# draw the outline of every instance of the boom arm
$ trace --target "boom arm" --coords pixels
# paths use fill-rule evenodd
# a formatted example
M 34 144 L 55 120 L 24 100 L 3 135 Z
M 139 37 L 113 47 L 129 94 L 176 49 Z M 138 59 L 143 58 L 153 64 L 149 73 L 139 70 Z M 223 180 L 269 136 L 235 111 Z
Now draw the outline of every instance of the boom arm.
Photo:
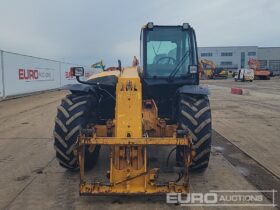
M 199 65 L 200 77 L 203 75 L 209 76 L 206 71 L 208 68 L 206 67 L 210 66 L 210 71 L 211 71 L 210 76 L 212 76 L 213 75 L 216 68 L 216 66 L 214 62 L 213 61 L 201 58 L 199 60 L 198 67 Z
M 258 60 L 250 58 L 248 62 L 248 65 L 250 69 L 252 69 L 256 70 L 260 68 L 260 64 Z
M 199 60 L 200 65 L 204 68 L 202 69 L 205 69 L 207 65 L 211 67 L 212 70 L 216 69 L 216 66 L 214 62 L 213 61 L 201 58 L 200 57 L 200 62 Z

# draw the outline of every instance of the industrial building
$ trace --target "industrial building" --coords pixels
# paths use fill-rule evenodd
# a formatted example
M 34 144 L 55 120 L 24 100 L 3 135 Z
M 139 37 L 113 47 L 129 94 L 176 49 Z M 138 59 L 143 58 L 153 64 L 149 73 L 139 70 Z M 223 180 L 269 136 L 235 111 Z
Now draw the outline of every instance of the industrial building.
M 258 59 L 260 63 L 261 68 L 265 68 L 269 69 L 273 71 L 280 71 L 280 47 L 262 47 L 258 48 Z
M 264 69 L 268 69 L 274 72 L 280 71 L 280 47 L 268 47 L 246 46 L 230 46 L 226 47 L 198 47 L 199 57 L 206 59 L 211 60 L 219 67 L 227 69 L 231 69 L 246 68 L 249 60 L 251 58 L 259 60 L 260 64 L 260 67 Z

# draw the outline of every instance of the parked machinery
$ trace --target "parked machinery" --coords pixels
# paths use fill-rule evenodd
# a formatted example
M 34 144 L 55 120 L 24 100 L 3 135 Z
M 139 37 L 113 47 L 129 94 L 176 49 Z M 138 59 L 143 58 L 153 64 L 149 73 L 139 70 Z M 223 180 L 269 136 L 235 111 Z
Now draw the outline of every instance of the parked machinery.
M 251 58 L 248 60 L 248 64 L 249 68 L 254 70 L 254 79 L 257 80 L 269 80 L 270 78 L 270 71 L 266 69 L 262 69 L 260 68 L 260 64 L 258 60 Z
M 254 70 L 250 69 L 238 69 L 236 73 L 235 72 L 234 80 L 237 81 L 241 81 L 243 82 L 248 81 L 252 82 L 254 79 Z
M 199 60 L 199 66 L 201 70 L 200 71 L 200 78 L 203 79 L 224 79 L 228 78 L 228 72 L 223 68 L 215 66 L 217 65 L 211 60 L 209 60 L 201 58 Z
M 56 156 L 61 166 L 67 169 L 80 171 L 80 195 L 138 194 L 162 194 L 170 192 L 174 192 L 186 194 L 188 190 L 189 170 L 206 170 L 209 161 L 211 144 L 211 114 L 208 96 L 208 89 L 199 85 L 197 46 L 194 29 L 187 23 L 180 26 L 158 26 L 149 23 L 141 29 L 141 67 L 122 67 L 120 61 L 117 70 L 105 71 L 91 77 L 86 81 L 81 81 L 79 76 L 83 76 L 83 67 L 73 67 L 71 70 L 81 84 L 69 85 L 65 88 L 72 92 L 64 98 L 58 108 L 54 132 L 54 145 L 56 152 Z M 173 165 L 174 173 L 179 175 L 175 180 L 160 180 L 159 175 L 163 172 L 159 167 L 149 168 L 147 147 L 155 144 L 157 152 L 164 146 L 173 146 L 170 152 L 176 151 L 175 165 Z M 95 164 L 99 164 L 98 155 L 102 146 L 110 146 L 110 164 L 107 175 L 100 180 L 91 178 L 88 180 L 85 171 L 93 168 Z

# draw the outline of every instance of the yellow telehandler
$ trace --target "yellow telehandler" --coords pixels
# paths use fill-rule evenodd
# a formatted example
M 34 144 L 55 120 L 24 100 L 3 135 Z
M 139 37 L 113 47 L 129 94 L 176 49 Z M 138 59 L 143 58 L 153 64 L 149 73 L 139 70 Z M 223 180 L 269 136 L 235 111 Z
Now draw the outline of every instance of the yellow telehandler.
M 80 184 L 79 189 L 80 195 L 108 195 L 143 194 L 188 193 L 189 170 L 197 170 L 202 171 L 206 169 L 209 161 L 211 144 L 211 112 L 208 97 L 209 92 L 207 88 L 199 85 L 197 45 L 194 29 L 187 23 L 176 26 L 158 26 L 150 22 L 141 29 L 141 51 L 140 66 L 122 67 L 120 60 L 115 70 L 102 72 L 84 80 L 80 79 L 84 74 L 83 66 L 70 68 L 80 84 L 68 85 L 64 88 L 72 92 L 65 97 L 58 108 L 54 131 L 54 146 L 59 164 L 67 170 L 80 170 Z M 178 176 L 176 180 L 161 181 L 158 177 L 163 172 L 160 167 L 150 168 L 149 165 L 147 147 L 157 148 L 151 152 L 158 152 L 164 146 L 168 147 L 173 146 L 168 156 L 174 151 L 177 153 L 174 158 L 173 173 Z M 100 164 L 97 158 L 103 146 L 110 146 L 110 162 L 107 175 L 101 180 L 92 178 L 88 180 L 86 174 L 91 168 L 94 172 L 94 166 Z

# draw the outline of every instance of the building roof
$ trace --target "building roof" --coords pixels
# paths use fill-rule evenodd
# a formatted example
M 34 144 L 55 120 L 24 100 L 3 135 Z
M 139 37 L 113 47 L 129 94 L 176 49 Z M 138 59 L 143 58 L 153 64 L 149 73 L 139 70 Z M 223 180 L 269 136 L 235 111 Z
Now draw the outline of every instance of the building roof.
M 251 46 L 211 46 L 203 47 L 199 46 L 198 48 L 234 48 L 249 47 L 256 47 L 260 49 L 264 49 L 275 48 L 280 48 L 280 47 L 265 47 Z
M 280 47 L 257 47 L 260 49 L 266 49 L 275 48 L 273 49 L 277 48 L 280 48 Z
M 203 47 L 199 46 L 199 48 L 234 48 L 247 47 L 259 47 L 257 46 L 213 46 Z

